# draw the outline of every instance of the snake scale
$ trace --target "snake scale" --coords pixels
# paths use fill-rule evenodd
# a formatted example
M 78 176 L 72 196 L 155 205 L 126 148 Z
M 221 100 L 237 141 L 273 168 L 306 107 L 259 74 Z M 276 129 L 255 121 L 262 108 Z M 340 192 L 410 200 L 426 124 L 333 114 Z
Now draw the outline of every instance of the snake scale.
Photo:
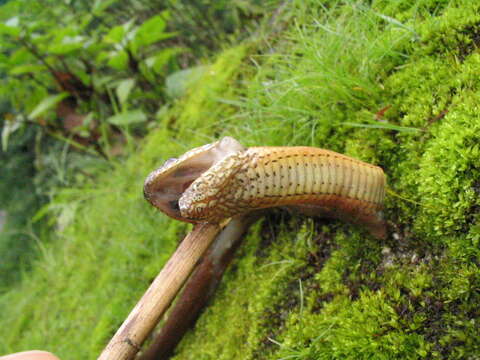
M 226 137 L 218 141 L 190 150 L 179 158 L 167 160 L 163 166 L 150 174 L 145 181 L 144 192 L 146 199 L 156 207 L 168 215 L 176 219 L 193 223 L 206 222 L 218 223 L 224 219 L 261 209 L 275 207 L 286 207 L 307 215 L 337 218 L 364 226 L 373 235 L 380 238 L 385 237 L 385 228 L 382 212 L 386 181 L 384 172 L 381 168 L 332 151 L 311 147 L 255 147 L 245 148 L 236 140 L 230 137 Z

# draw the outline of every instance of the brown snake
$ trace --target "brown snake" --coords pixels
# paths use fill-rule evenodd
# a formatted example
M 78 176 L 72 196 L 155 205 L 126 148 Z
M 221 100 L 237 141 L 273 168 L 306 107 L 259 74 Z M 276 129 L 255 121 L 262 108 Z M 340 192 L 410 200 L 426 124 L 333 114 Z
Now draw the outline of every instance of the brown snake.
M 259 209 L 282 206 L 290 208 L 311 216 L 332 217 L 363 225 L 375 236 L 381 238 L 385 236 L 385 229 L 382 212 L 385 189 L 385 175 L 381 168 L 332 151 L 311 147 L 257 147 L 245 148 L 236 140 L 230 137 L 226 137 L 218 141 L 190 150 L 178 159 L 167 160 L 163 166 L 150 174 L 145 181 L 144 192 L 146 199 L 157 208 L 175 219 L 195 223 L 204 222 L 217 223 L 225 219 Z

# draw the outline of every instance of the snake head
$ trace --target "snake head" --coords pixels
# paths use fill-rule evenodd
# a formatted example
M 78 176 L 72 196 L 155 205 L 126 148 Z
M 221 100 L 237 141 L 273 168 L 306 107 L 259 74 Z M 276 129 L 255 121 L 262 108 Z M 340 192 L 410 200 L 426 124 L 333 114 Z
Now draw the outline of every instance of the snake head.
M 216 142 L 192 149 L 180 157 L 168 159 L 161 167 L 149 174 L 144 183 L 144 195 L 146 200 L 165 214 L 175 219 L 188 222 L 196 222 L 182 216 L 179 206 L 179 199 L 195 180 L 217 163 L 227 157 L 238 152 L 246 150 L 238 141 L 231 137 L 225 137 Z

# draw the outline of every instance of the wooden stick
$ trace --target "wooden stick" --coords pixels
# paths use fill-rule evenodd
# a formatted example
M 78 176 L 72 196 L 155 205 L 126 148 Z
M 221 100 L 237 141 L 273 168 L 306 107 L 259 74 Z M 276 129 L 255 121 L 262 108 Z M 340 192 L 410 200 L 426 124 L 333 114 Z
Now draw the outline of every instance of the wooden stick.
M 98 359 L 103 360 L 132 360 L 145 340 L 157 324 L 161 317 L 167 309 L 201 257 L 222 228 L 219 224 L 203 223 L 196 225 L 190 233 L 184 239 L 127 318 L 110 341 Z
M 257 215 L 250 215 L 234 218 L 216 238 L 188 280 L 173 307 L 169 312 L 168 317 L 166 321 L 150 346 L 136 359 L 141 360 L 165 360 L 170 358 L 176 346 L 188 330 L 195 322 L 217 287 L 225 271 L 241 241 L 242 236 L 248 229 L 250 225 L 258 219 Z

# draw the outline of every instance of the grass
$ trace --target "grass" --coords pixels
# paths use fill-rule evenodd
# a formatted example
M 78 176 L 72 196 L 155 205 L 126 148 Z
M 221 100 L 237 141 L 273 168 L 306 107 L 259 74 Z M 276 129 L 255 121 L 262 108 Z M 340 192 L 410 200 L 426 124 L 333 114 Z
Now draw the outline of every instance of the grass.
M 5 310 L 0 321 L 0 354 L 34 348 L 49 349 L 65 359 L 95 358 L 189 227 L 176 223 L 153 211 L 142 198 L 141 185 L 146 174 L 165 159 L 228 134 L 248 145 L 309 145 L 332 149 L 384 167 L 391 190 L 421 205 L 388 196 L 385 211 L 389 226 L 389 238 L 383 242 L 370 238 L 363 230 L 339 222 L 297 218 L 278 210 L 251 229 L 213 301 L 181 344 L 174 359 L 367 359 L 468 358 L 480 353 L 480 288 L 480 200 L 480 122 L 478 111 L 480 56 L 477 49 L 478 4 L 452 1 L 373 1 L 371 7 L 354 2 L 292 1 L 279 21 L 284 26 L 280 33 L 222 51 L 187 97 L 168 110 L 139 150 L 86 188 L 66 190 L 54 205 L 63 213 L 70 212 L 70 220 L 41 251 L 42 255 L 21 283 L 0 297 L 0 306 Z

